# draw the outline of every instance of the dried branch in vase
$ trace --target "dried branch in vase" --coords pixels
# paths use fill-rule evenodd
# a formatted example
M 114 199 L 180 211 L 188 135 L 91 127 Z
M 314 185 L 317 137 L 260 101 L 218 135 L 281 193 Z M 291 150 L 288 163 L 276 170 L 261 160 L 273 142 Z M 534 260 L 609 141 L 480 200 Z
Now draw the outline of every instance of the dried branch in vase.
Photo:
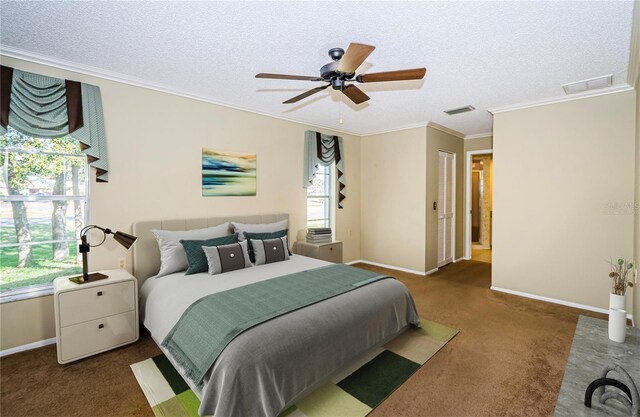
M 633 287 L 633 283 L 628 277 L 629 272 L 633 269 L 633 264 L 628 258 L 619 258 L 615 263 L 611 260 L 609 260 L 611 271 L 608 276 L 612 279 L 612 294 L 625 296 L 627 287 Z

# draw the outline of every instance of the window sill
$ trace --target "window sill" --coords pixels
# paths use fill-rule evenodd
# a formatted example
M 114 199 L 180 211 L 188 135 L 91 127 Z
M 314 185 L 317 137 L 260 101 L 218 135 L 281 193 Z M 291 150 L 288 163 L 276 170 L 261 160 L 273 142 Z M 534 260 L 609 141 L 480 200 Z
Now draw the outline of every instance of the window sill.
M 53 284 L 48 284 L 44 285 L 40 285 L 9 290 L 4 291 L 0 292 L 0 304 L 17 301 L 46 296 L 53 294 Z

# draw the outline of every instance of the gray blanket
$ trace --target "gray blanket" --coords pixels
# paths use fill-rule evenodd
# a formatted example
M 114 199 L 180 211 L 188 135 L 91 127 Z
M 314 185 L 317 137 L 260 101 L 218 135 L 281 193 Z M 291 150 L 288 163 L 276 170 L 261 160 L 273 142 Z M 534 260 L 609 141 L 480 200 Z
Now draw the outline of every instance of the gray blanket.
M 236 338 L 220 356 L 213 366 L 202 396 L 200 415 L 231 416 L 276 416 L 299 398 L 300 394 L 316 387 L 318 381 L 325 381 L 338 370 L 343 368 L 372 347 L 400 332 L 409 324 L 419 325 L 419 318 L 412 298 L 403 284 L 389 278 L 282 316 L 251 329 Z
M 336 264 L 302 271 L 205 296 L 193 303 L 183 314 L 178 322 L 165 338 L 162 345 L 182 368 L 186 377 L 190 379 L 200 388 L 203 383 L 203 377 L 221 353 L 232 340 L 246 330 L 276 317 L 356 289 L 382 279 L 389 279 L 389 277 L 365 270 L 342 264 Z
M 200 415 L 231 416 L 275 416 L 371 348 L 395 336 L 410 324 L 419 325 L 419 319 L 413 300 L 405 286 L 397 280 L 386 279 L 278 317 L 246 331 L 234 339 L 220 355 L 205 377 L 202 390 L 189 383 L 202 402 L 199 411 Z M 295 255 L 290 260 L 227 273 L 214 277 L 204 274 L 190 275 L 187 280 L 182 273 L 148 280 L 141 288 L 141 318 L 157 343 L 161 342 L 189 306 L 204 295 L 246 284 L 329 264 L 322 261 Z M 166 356 L 176 365 L 171 355 Z

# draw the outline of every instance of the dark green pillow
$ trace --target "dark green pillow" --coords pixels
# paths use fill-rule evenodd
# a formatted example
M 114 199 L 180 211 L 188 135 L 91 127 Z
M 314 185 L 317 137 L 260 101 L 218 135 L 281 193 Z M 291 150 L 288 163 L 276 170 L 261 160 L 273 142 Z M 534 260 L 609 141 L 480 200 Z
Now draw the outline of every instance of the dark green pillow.
M 251 262 L 255 263 L 255 255 L 253 249 L 253 247 L 250 242 L 250 239 L 259 240 L 272 239 L 284 237 L 288 236 L 288 229 L 278 231 L 274 232 L 262 232 L 260 233 L 244 232 L 245 237 L 249 242 L 248 249 L 249 255 Z M 287 248 L 290 256 L 292 252 Z
M 187 275 L 204 272 L 208 272 L 208 264 L 205 252 L 201 247 L 208 246 L 206 247 L 224 245 L 238 242 L 238 233 L 222 237 L 205 240 L 179 240 L 185 251 L 187 258 L 189 267 L 185 273 Z

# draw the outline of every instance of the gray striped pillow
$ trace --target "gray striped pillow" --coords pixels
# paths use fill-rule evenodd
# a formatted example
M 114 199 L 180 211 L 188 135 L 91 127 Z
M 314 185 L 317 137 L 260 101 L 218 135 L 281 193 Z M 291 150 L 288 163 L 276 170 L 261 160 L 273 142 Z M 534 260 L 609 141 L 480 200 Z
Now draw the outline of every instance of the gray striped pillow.
M 251 267 L 252 265 L 249 258 L 247 241 L 223 245 L 207 247 L 202 247 L 207 258 L 207 262 L 209 267 L 208 272 L 211 275 L 218 274 L 235 270 Z
M 255 264 L 258 265 L 282 261 L 289 260 L 289 257 L 287 241 L 287 237 L 285 236 L 279 238 L 259 240 L 251 239 L 250 240 L 255 257 Z

